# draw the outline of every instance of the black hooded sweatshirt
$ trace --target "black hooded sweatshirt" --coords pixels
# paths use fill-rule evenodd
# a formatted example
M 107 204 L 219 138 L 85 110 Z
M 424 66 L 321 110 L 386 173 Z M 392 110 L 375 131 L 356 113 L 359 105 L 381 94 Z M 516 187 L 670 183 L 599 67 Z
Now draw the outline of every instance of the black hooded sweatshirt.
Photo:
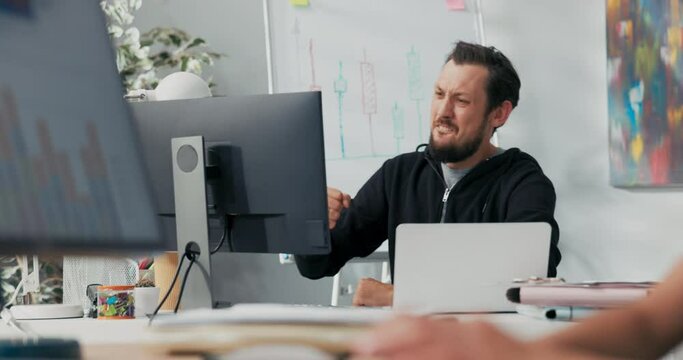
M 429 150 L 403 154 L 388 160 L 363 186 L 352 201 L 350 207 L 344 210 L 331 233 L 332 252 L 327 255 L 295 256 L 300 274 L 312 280 L 335 275 L 347 261 L 355 257 L 365 257 L 372 254 L 387 238 L 392 272 L 394 268 L 395 235 L 397 226 L 403 223 L 440 223 L 442 207 L 446 205 L 445 223 L 547 222 L 552 228 L 548 276 L 555 276 L 561 256 L 558 246 L 559 228 L 554 216 L 556 197 L 554 187 L 534 158 L 516 148 L 511 148 L 503 153 L 481 162 L 460 179 L 446 197 L 446 185 L 440 165 L 429 156 Z

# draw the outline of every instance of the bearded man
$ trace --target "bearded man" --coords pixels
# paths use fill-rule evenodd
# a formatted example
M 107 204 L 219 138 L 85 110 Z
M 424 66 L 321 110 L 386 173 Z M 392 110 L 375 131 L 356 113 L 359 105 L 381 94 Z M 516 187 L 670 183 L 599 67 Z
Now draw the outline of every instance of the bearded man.
M 394 265 L 394 248 L 396 227 L 403 223 L 547 222 L 552 228 L 548 275 L 554 276 L 561 257 L 558 247 L 559 227 L 553 216 L 556 198 L 554 187 L 534 158 L 516 148 L 504 149 L 494 146 L 490 140 L 496 129 L 504 125 L 518 102 L 521 83 L 516 71 L 508 58 L 495 48 L 462 42 L 458 42 L 448 57 L 435 84 L 431 106 L 431 128 L 429 144 L 420 146 L 415 152 L 403 154 L 387 161 L 364 185 L 353 199 L 338 189 L 328 188 L 328 207 L 332 249 L 329 255 L 296 256 L 297 267 L 303 276 L 313 279 L 335 275 L 347 261 L 355 257 L 366 257 L 374 251 L 387 239 L 392 270 Z M 392 304 L 394 286 L 367 278 L 361 280 L 354 294 L 354 306 L 386 306 Z

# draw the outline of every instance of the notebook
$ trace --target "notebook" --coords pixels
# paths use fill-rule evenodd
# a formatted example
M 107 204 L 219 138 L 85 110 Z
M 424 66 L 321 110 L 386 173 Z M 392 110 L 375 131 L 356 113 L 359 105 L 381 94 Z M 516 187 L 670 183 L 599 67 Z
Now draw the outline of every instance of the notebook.
M 548 223 L 485 223 L 463 224 L 402 224 L 397 229 L 395 250 L 394 293 L 394 310 L 422 313 L 512 312 L 516 307 L 506 299 L 506 291 L 515 279 L 526 279 L 532 276 L 545 277 L 547 273 L 550 246 L 551 228 Z

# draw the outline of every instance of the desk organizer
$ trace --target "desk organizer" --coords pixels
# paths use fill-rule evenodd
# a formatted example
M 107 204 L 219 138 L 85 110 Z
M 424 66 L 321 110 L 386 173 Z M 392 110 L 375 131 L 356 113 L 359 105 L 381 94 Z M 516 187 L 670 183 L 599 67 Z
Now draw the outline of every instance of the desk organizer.
M 135 307 L 134 304 L 134 285 L 124 285 L 120 286 L 97 286 L 97 309 L 98 319 L 133 319 Z

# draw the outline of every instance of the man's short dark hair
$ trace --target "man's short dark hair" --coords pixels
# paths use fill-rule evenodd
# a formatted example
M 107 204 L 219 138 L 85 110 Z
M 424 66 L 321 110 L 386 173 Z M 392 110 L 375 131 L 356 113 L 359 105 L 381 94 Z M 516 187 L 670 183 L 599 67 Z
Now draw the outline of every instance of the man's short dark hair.
M 452 60 L 458 65 L 480 65 L 488 68 L 488 82 L 486 90 L 487 96 L 487 114 L 507 100 L 511 102 L 513 108 L 517 106 L 521 84 L 518 74 L 510 61 L 507 57 L 494 47 L 490 47 L 459 41 L 447 58 L 446 63 Z

